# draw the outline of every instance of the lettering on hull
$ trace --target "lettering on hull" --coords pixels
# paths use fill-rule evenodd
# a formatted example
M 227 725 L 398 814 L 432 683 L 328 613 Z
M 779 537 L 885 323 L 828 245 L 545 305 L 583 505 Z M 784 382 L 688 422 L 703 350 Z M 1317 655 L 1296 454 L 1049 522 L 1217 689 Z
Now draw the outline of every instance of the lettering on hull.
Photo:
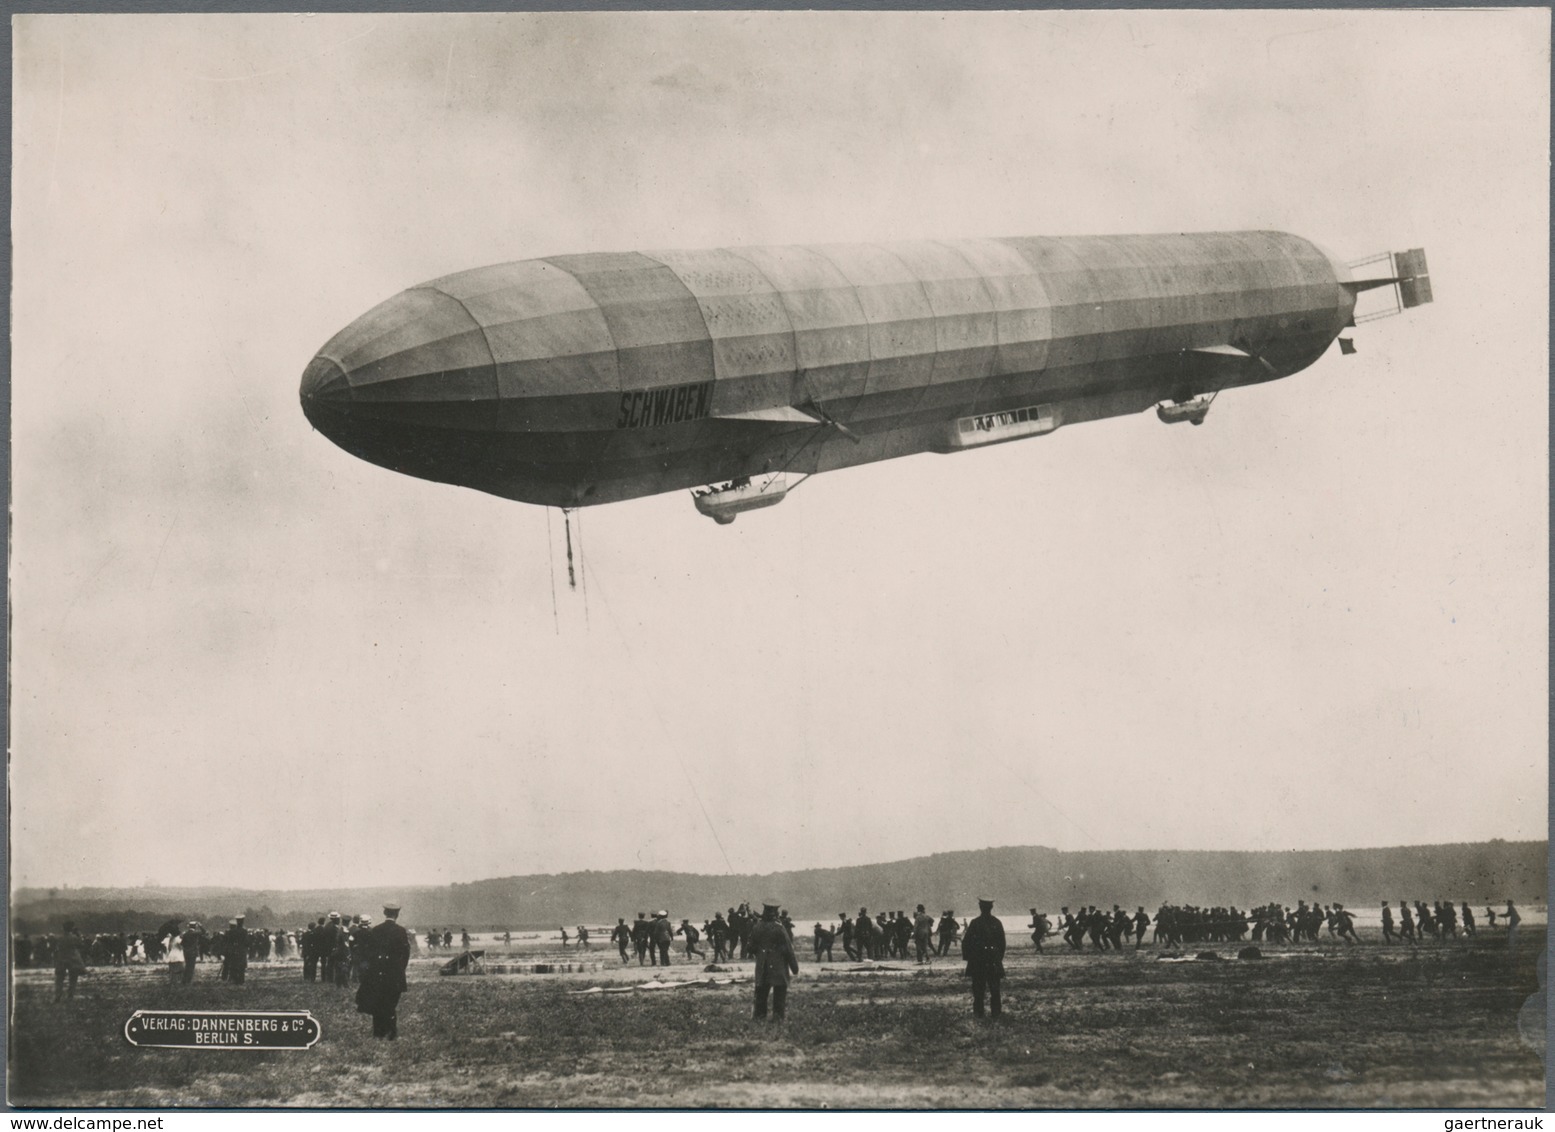
M 712 398 L 713 381 L 625 392 L 620 397 L 618 416 L 615 427 L 619 429 L 655 427 L 703 419 L 709 416 Z

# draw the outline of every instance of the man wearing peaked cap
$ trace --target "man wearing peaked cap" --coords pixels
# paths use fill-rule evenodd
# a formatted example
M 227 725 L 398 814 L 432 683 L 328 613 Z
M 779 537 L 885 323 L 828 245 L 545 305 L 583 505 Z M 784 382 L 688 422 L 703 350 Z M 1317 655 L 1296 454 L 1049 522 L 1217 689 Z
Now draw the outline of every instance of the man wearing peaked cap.
M 772 1016 L 775 1022 L 785 1018 L 788 978 L 790 973 L 797 975 L 799 969 L 789 933 L 778 920 L 779 905 L 775 900 L 763 901 L 762 919 L 752 928 L 750 946 L 756 961 L 754 1019 L 767 1018 L 769 993 L 772 1001 Z
M 962 942 L 963 957 L 967 963 L 966 972 L 972 979 L 974 1016 L 984 1017 L 985 993 L 988 999 L 989 1014 L 997 1019 L 1001 1012 L 1000 983 L 1004 974 L 1002 960 L 1005 950 L 1005 936 L 1002 924 L 993 914 L 993 901 L 991 897 L 979 896 L 980 915 L 968 924 Z
M 411 950 L 408 933 L 396 921 L 401 908 L 395 901 L 384 904 L 385 919 L 365 932 L 362 938 L 362 961 L 356 1001 L 358 1012 L 372 1014 L 374 1038 L 397 1040 L 397 1004 L 406 987 L 406 971 Z
M 661 910 L 655 913 L 655 918 L 651 926 L 651 938 L 652 950 L 656 952 L 658 965 L 664 967 L 670 966 L 670 948 L 673 941 L 673 929 L 669 921 L 667 910 Z

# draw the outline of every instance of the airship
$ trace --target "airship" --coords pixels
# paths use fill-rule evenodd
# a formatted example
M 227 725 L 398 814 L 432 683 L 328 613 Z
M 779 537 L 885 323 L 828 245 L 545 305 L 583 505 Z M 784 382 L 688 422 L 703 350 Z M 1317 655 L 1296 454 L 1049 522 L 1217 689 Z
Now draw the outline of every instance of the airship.
M 1270 230 L 1209 233 L 1002 238 L 559 255 L 474 268 L 413 286 L 368 311 L 330 339 L 306 367 L 299 392 L 306 419 L 330 441 L 361 459 L 407 475 L 475 489 L 519 502 L 570 509 L 689 489 L 696 509 L 720 522 L 783 501 L 793 477 L 921 453 L 952 454 L 1053 433 L 1060 428 L 1152 410 L 1163 423 L 1200 425 L 1220 391 L 1293 376 L 1338 346 L 1353 353 L 1346 328 L 1432 301 L 1422 248 L 1342 264 L 1306 238 Z M 1357 316 L 1360 294 L 1377 289 L 1381 303 Z

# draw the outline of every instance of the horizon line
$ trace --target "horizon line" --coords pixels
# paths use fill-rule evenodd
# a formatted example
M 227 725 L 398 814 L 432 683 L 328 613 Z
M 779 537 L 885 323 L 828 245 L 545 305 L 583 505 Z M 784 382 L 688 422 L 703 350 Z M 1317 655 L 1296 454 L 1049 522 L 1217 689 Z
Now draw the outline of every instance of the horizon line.
M 894 860 L 782 869 L 765 872 L 697 872 L 668 868 L 595 868 L 548 872 L 515 873 L 464 880 L 420 882 L 369 882 L 306 886 L 259 886 L 235 884 L 169 884 L 154 880 L 131 883 L 62 884 L 16 883 L 10 890 L 11 902 L 23 891 L 137 890 L 180 891 L 211 889 L 269 895 L 296 892 L 316 892 L 362 889 L 424 890 L 490 883 L 521 878 L 556 878 L 585 875 L 632 874 L 664 874 L 712 880 L 739 877 L 764 878 L 801 873 L 891 867 L 948 856 L 1018 850 L 1033 850 L 1063 855 L 1100 854 L 1190 855 L 1213 854 L 1275 855 L 1305 853 L 1359 853 L 1495 845 L 1548 845 L 1549 837 L 1520 839 L 1494 838 L 1478 840 L 1350 847 L 1338 849 L 1059 849 L 1042 845 L 1003 845 L 972 849 L 953 849 Z

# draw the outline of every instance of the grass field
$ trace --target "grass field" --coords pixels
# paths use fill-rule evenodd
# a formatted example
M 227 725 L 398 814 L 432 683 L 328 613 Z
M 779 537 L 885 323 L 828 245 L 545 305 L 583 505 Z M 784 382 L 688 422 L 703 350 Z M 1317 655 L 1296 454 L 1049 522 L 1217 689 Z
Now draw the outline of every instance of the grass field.
M 996 1024 L 971 1018 L 968 982 L 950 959 L 907 974 L 848 975 L 806 962 L 789 996 L 789 1019 L 780 1027 L 750 1021 L 750 985 L 581 996 L 572 991 L 652 978 L 653 969 L 617 969 L 614 953 L 596 950 L 606 969 L 570 975 L 439 977 L 432 959 L 413 960 L 397 1043 L 375 1042 L 347 991 L 302 982 L 296 962 L 252 966 L 245 987 L 222 985 L 213 965 L 202 965 L 193 987 L 172 987 L 160 969 L 112 968 L 84 979 L 75 1001 L 55 1005 L 49 971 L 16 974 L 10 1049 L 10 1102 L 21 1106 L 594 1107 L 1017 1107 L 1034 1108 L 1539 1107 L 1545 1102 L 1542 1058 L 1519 1034 L 1519 1011 L 1539 989 L 1534 963 L 1545 946 L 1544 928 L 1523 928 L 1515 954 L 1500 933 L 1450 945 L 1268 948 L 1265 961 L 1161 962 L 1150 949 L 1114 955 L 1012 947 L 1003 1018 Z M 121 1028 L 134 1009 L 310 1009 L 321 1022 L 323 1039 L 309 1051 L 141 1050 L 127 1045 Z M 691 979 L 701 968 L 677 965 L 665 977 Z

